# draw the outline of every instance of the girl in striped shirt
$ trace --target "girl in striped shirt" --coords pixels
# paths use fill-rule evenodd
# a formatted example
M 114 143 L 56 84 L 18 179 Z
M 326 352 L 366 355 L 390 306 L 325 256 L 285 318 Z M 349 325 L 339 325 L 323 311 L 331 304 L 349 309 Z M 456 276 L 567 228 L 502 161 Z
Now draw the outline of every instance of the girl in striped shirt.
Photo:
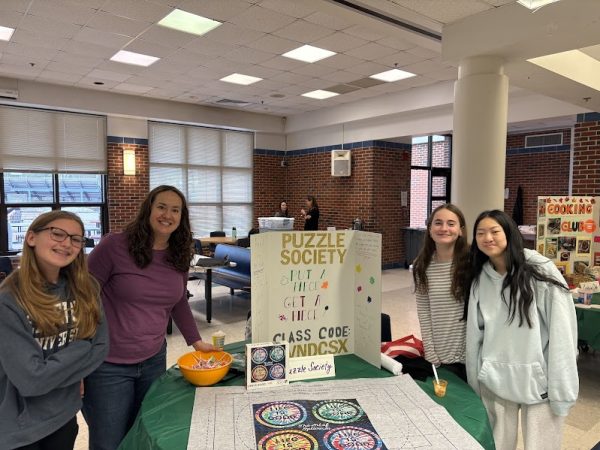
M 445 204 L 436 208 L 427 220 L 427 229 L 422 248 L 413 265 L 413 275 L 415 286 L 417 309 L 425 352 L 425 360 L 437 366 L 444 365 L 466 381 L 465 363 L 465 343 L 466 323 L 463 319 L 465 295 L 468 291 L 469 251 L 466 235 L 464 214 L 453 204 Z

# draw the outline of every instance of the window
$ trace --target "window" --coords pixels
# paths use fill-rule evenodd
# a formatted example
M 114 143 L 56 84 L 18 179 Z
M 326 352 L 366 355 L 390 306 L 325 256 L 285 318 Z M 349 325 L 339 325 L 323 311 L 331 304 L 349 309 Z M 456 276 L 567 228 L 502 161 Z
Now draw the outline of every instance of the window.
M 2 221 L 3 236 L 2 252 L 16 252 L 22 249 L 25 234 L 32 221 L 40 214 L 55 209 L 63 209 L 77 214 L 82 220 L 84 224 L 86 237 L 92 238 L 97 244 L 103 233 L 106 214 L 106 205 L 104 199 L 104 175 L 98 174 L 61 174 L 39 173 L 5 172 L 0 175 L 2 182 L 2 199 L 1 206 L 2 216 L 7 218 Z
M 444 136 L 434 135 L 416 137 L 412 139 L 411 160 L 411 173 L 410 224 L 411 228 L 424 228 L 428 217 L 433 209 L 450 201 L 451 155 L 451 136 Z
M 537 135 L 530 135 L 525 137 L 525 148 L 535 147 L 554 146 L 558 146 L 563 144 L 563 133 L 551 133 L 553 134 Z
M 206 236 L 212 231 L 223 230 L 228 232 L 235 226 L 239 235 L 245 235 L 252 228 L 253 210 L 253 159 L 254 137 L 252 133 L 192 126 L 187 126 L 154 122 L 149 122 L 150 188 L 163 184 L 170 184 L 180 189 L 185 195 L 189 206 L 192 229 L 196 236 Z
M 31 223 L 39 214 L 55 209 L 65 209 L 77 213 L 83 220 L 87 235 L 97 242 L 105 229 L 107 210 L 105 199 L 106 147 L 106 118 L 101 116 L 0 105 L 0 252 L 16 252 L 21 250 L 25 233 Z

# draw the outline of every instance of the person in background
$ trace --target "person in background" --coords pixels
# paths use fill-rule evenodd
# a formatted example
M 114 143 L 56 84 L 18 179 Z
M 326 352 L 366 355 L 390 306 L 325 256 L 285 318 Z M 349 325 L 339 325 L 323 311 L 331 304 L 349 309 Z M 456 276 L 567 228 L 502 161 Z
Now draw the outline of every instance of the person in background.
M 579 386 L 576 361 L 577 349 L 577 328 L 575 310 L 571 295 L 558 269 L 549 259 L 532 250 L 524 249 L 521 234 L 512 219 L 503 211 L 494 210 L 481 213 L 476 220 L 471 251 L 473 278 L 468 307 L 467 328 L 466 366 L 469 384 L 480 395 L 488 414 L 497 450 L 517 449 L 519 411 L 525 450 L 557 450 L 561 448 L 562 428 L 564 418 L 577 399 Z
M 19 268 L 8 276 L 0 288 L 0 448 L 36 450 L 73 449 L 78 430 L 76 415 L 82 404 L 82 380 L 102 363 L 108 351 L 108 333 L 100 302 L 98 285 L 88 272 L 83 248 L 85 240 L 83 223 L 76 214 L 56 210 L 39 215 L 31 224 L 26 234 Z
M 444 204 L 435 209 L 427 221 L 427 228 L 422 249 L 413 264 L 413 276 L 415 287 L 417 310 L 425 353 L 425 358 L 428 363 L 424 367 L 428 375 L 432 369 L 430 364 L 446 367 L 466 381 L 465 358 L 466 323 L 463 319 L 466 295 L 468 291 L 469 249 L 466 237 L 465 220 L 463 213 L 454 204 Z
M 136 217 L 123 232 L 105 235 L 88 258 L 90 270 L 99 282 L 102 289 L 101 294 L 109 326 L 111 345 L 107 360 L 85 380 L 84 416 L 89 426 L 89 447 L 93 450 L 115 450 L 135 420 L 143 398 L 152 383 L 166 371 L 166 328 L 171 315 L 188 344 L 201 351 L 214 350 L 213 346 L 202 341 L 188 303 L 187 294 L 188 271 L 192 255 L 192 236 L 187 205 L 183 194 L 176 187 L 162 185 L 155 188 L 145 198 Z
M 319 214 L 319 208 L 315 197 L 311 195 L 308 195 L 305 200 L 305 208 L 301 208 L 301 217 L 305 220 L 304 225 L 304 230 L 309 231 L 318 230 Z
M 282 201 L 280 204 L 279 210 L 276 213 L 275 211 L 274 217 L 289 217 L 287 201 Z

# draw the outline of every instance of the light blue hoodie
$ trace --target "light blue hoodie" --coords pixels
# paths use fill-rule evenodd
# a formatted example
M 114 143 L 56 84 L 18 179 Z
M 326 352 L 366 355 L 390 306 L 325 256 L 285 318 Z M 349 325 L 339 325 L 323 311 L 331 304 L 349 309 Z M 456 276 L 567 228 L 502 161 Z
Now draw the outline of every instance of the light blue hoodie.
M 559 416 L 566 416 L 577 399 L 579 384 L 576 361 L 577 347 L 577 330 L 575 309 L 570 292 L 563 290 L 549 283 L 534 281 L 534 300 L 530 306 L 531 329 L 525 322 L 520 328 L 518 312 L 512 322 L 508 323 L 508 305 L 500 298 L 504 276 L 497 273 L 489 261 L 484 264 L 477 286 L 472 287 L 468 309 L 466 348 L 466 366 L 468 382 L 479 395 L 481 382 L 498 397 L 520 404 L 534 404 L 549 401 L 553 413 Z M 564 281 L 556 266 L 548 259 L 534 251 L 526 249 L 525 256 L 528 262 L 537 266 L 539 271 L 557 280 Z M 509 300 L 509 292 L 505 291 L 505 298 Z

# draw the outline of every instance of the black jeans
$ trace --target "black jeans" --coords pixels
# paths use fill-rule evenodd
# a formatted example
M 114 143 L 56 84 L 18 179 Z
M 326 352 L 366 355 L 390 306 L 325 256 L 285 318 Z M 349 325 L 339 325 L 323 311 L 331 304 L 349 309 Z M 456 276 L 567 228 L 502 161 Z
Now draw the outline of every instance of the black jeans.
M 66 450 L 73 449 L 74 445 L 79 429 L 76 416 L 74 417 L 60 428 L 51 434 L 34 443 L 21 447 L 15 450 Z

